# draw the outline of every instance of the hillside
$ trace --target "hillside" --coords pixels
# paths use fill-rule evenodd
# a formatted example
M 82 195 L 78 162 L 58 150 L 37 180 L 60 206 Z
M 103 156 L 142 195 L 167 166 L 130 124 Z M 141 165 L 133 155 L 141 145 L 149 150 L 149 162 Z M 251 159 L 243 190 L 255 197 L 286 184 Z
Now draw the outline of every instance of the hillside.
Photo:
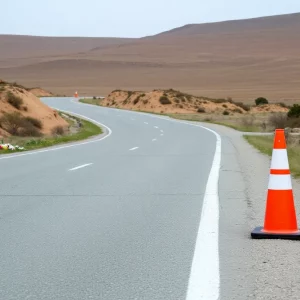
M 66 55 L 67 57 L 72 54 L 79 54 L 94 49 L 98 50 L 106 47 L 115 46 L 133 41 L 135 39 L 117 38 L 96 38 L 74 37 L 47 37 L 31 36 L 9 35 L 0 35 L 0 67 L 14 67 L 47 61 L 51 61 Z
M 114 90 L 103 100 L 99 100 L 99 104 L 103 106 L 131 110 L 169 114 L 179 113 L 184 114 L 207 113 L 231 115 L 237 114 L 275 112 L 287 112 L 288 109 L 275 104 L 263 105 L 256 107 L 255 106 L 251 107 L 239 102 L 234 102 L 230 99 L 213 99 L 195 96 L 171 89 L 167 90 L 154 90 L 150 92 L 136 91 Z
M 263 96 L 273 101 L 285 101 L 294 102 L 300 100 L 300 58 L 298 57 L 300 24 L 300 14 L 286 15 L 254 19 L 205 24 L 192 24 L 150 37 L 132 40 L 116 39 L 117 45 L 110 42 L 104 46 L 96 46 L 96 39 L 84 49 L 77 50 L 62 46 L 69 39 L 61 38 L 55 41 L 57 47 L 50 53 L 46 49 L 48 38 L 44 38 L 43 48 L 36 47 L 35 57 L 8 59 L 7 51 L 15 44 L 22 49 L 22 45 L 17 43 L 17 38 L 9 46 L 4 48 L 0 63 L 0 73 L 11 80 L 18 81 L 31 86 L 41 86 L 56 93 L 73 95 L 75 89 L 79 91 L 81 95 L 106 95 L 112 90 L 117 88 L 131 90 L 144 90 L 149 91 L 155 88 L 165 89 L 172 88 L 199 96 L 203 95 L 214 98 L 222 98 L 231 97 L 235 100 L 253 101 L 256 97 Z M 31 37 L 21 37 L 26 39 Z
M 55 111 L 43 103 L 32 93 L 27 89 L 22 86 L 17 85 L 5 82 L 0 80 L 0 136 L 9 136 L 14 131 L 20 135 L 31 135 L 31 133 L 38 134 L 51 135 L 53 128 L 60 126 L 64 128 L 68 128 L 68 123 Z M 34 128 L 28 124 L 28 118 L 33 125 Z M 11 118 L 15 118 L 12 123 Z M 18 130 L 24 131 L 22 133 Z M 7 119 L 3 119 L 4 116 Z

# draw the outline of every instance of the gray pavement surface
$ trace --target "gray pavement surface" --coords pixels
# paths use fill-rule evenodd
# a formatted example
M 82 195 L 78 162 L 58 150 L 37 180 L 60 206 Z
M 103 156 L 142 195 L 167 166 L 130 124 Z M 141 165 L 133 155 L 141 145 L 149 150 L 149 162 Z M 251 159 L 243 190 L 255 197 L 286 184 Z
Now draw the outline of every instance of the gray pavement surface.
M 213 134 L 203 129 L 145 114 L 98 107 L 71 102 L 68 98 L 48 98 L 43 100 L 50 106 L 84 115 L 104 124 L 112 130 L 112 134 L 104 140 L 69 148 L 0 160 L 1 171 L 0 176 L 0 300 L 81 299 L 185 299 L 199 224 L 204 193 L 215 150 L 216 140 Z M 300 275 L 298 271 L 299 247 L 298 242 L 280 241 L 255 241 L 250 239 L 250 232 L 255 226 L 263 224 L 265 201 L 269 169 L 269 158 L 260 154 L 244 141 L 241 134 L 229 128 L 211 124 L 202 124 L 220 133 L 222 140 L 222 158 L 219 185 L 220 211 L 220 226 L 219 249 L 220 253 L 221 299 L 300 299 Z M 298 215 L 300 211 L 299 202 L 300 190 L 298 182 L 293 182 Z M 92 165 L 71 171 L 71 169 L 86 164 Z

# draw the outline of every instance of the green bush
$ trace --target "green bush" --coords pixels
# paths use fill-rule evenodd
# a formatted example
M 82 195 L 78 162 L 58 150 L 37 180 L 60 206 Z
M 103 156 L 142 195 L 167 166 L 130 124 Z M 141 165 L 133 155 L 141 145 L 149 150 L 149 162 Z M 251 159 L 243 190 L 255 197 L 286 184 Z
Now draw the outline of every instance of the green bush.
M 261 105 L 268 104 L 268 100 L 267 99 L 263 97 L 260 97 L 255 100 L 256 105 Z
M 11 105 L 17 109 L 20 109 L 22 104 L 23 104 L 23 101 L 20 97 L 16 96 L 10 92 L 8 92 L 7 95 L 7 100 Z
M 287 115 L 289 119 L 290 118 L 299 118 L 300 116 L 300 105 L 298 104 L 294 104 L 290 109 Z
M 166 105 L 173 103 L 169 100 L 169 98 L 165 96 L 161 96 L 159 100 L 161 104 Z
M 229 111 L 225 110 L 223 113 L 223 115 L 229 115 L 230 114 Z

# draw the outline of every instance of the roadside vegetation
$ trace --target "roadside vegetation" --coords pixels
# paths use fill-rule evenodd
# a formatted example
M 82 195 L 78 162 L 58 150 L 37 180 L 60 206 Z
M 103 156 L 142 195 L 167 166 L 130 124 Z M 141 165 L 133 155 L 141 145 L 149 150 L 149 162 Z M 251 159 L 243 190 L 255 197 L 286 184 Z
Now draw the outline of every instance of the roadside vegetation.
M 101 98 L 94 97 L 92 98 L 83 98 L 79 99 L 79 102 L 89 104 L 100 106 Z
M 102 129 L 96 125 L 88 121 L 63 113 L 58 113 L 69 123 L 69 127 L 67 130 L 61 126 L 57 126 L 52 129 L 51 136 L 42 136 L 39 130 L 42 125 L 39 120 L 32 118 L 24 118 L 17 114 L 13 113 L 14 114 L 5 114 L 0 120 L 0 126 L 10 130 L 11 136 L 0 141 L 0 143 L 7 143 L 20 146 L 25 148 L 25 150 L 32 150 L 56 145 L 71 142 L 83 140 L 102 133 Z M 1 150 L 0 154 L 6 154 L 18 151 L 5 150 Z
M 244 137 L 248 142 L 250 144 L 263 153 L 270 156 L 272 155 L 273 145 L 273 141 L 274 137 L 272 136 L 261 136 L 245 135 Z M 300 145 L 295 143 L 288 143 L 287 149 L 291 171 L 294 176 L 298 178 L 300 177 Z

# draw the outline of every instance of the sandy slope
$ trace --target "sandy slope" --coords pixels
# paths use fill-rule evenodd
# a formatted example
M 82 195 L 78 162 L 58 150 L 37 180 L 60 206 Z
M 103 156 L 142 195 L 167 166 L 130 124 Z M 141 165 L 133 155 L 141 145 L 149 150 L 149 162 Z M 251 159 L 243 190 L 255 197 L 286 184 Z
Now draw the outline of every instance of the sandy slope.
M 115 90 L 108 95 L 104 100 L 99 100 L 103 106 L 133 110 L 160 113 L 169 113 L 171 114 L 182 113 L 186 114 L 191 113 L 207 113 L 222 114 L 226 111 L 228 115 L 238 114 L 253 113 L 255 114 L 269 112 L 287 112 L 288 109 L 275 104 L 270 104 L 258 106 L 259 107 L 254 106 L 246 110 L 240 104 L 224 99 L 210 99 L 186 94 L 179 91 L 171 90 L 154 90 L 150 92 Z
M 41 121 L 43 126 L 41 132 L 46 135 L 51 134 L 52 129 L 57 126 L 68 127 L 68 123 L 62 118 L 58 114 L 58 113 L 43 103 L 32 93 L 23 88 L 6 85 L 4 91 L 0 92 L 0 118 L 4 113 L 20 112 L 23 116 L 28 117 L 32 117 L 37 119 Z M 23 100 L 23 103 L 21 109 L 17 109 L 7 102 L 6 97 L 8 91 L 19 97 Z M 6 136 L 7 132 L 2 129 L 0 132 L 0 136 Z
M 36 50 L 31 52 L 16 38 L 1 50 L 0 73 L 10 80 L 16 80 L 31 86 L 41 86 L 56 93 L 72 95 L 77 88 L 81 95 L 107 95 L 112 89 L 145 90 L 174 88 L 200 96 L 217 97 L 232 97 L 236 100 L 250 100 L 263 95 L 271 100 L 299 101 L 300 97 L 300 60 L 298 54 L 299 46 L 300 14 L 208 24 L 190 25 L 154 36 L 135 40 L 117 40 L 98 47 L 89 43 L 84 39 L 78 39 L 72 47 L 62 47 L 67 42 L 63 38 L 56 40 L 31 40 L 31 47 Z M 27 49 L 23 57 L 20 50 L 14 57 L 9 59 L 7 54 L 14 45 Z M 24 41 L 32 37 L 18 37 Z

